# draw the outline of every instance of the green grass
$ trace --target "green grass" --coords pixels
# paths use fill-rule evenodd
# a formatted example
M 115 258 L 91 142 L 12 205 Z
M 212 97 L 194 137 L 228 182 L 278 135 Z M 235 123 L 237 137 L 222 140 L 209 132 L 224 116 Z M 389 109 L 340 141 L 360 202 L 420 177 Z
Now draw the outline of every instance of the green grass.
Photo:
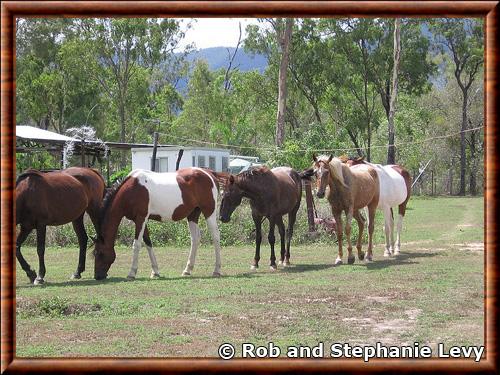
M 332 266 L 338 248 L 332 241 L 292 246 L 292 267 L 273 272 L 268 269 L 269 247 L 263 244 L 259 271 L 252 273 L 249 268 L 255 250 L 252 244 L 222 247 L 222 278 L 212 278 L 214 258 L 212 246 L 200 247 L 193 276 L 186 278 L 180 276 L 187 260 L 188 246 L 155 247 L 162 279 L 149 280 L 150 267 L 146 249 L 141 250 L 137 280 L 126 282 L 132 254 L 130 246 L 117 247 L 117 258 L 105 283 L 93 280 L 93 260 L 89 255 L 83 279 L 75 281 L 68 280 L 77 263 L 77 247 L 48 247 L 46 253 L 47 276 L 45 286 L 31 286 L 24 272 L 17 265 L 16 355 L 29 357 L 50 356 L 216 356 L 218 346 L 224 342 L 266 344 L 271 341 L 283 349 L 294 344 L 315 345 L 322 340 L 327 348 L 332 342 L 348 342 L 352 344 L 373 344 L 377 341 L 390 345 L 420 343 L 434 346 L 441 341 L 447 345 L 482 345 L 484 341 L 484 292 L 483 275 L 484 253 L 481 246 L 484 231 L 482 198 L 414 198 L 410 200 L 402 235 L 402 254 L 396 258 L 383 258 L 383 221 L 379 214 L 376 219 L 376 242 L 374 262 L 369 264 L 356 260 L 354 265 Z M 34 269 L 39 265 L 34 247 L 23 247 L 23 253 Z

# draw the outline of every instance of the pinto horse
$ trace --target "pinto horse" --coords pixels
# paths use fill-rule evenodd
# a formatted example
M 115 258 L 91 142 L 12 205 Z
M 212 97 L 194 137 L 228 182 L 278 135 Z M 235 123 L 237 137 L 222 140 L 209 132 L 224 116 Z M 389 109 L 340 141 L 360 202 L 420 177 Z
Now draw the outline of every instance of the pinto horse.
M 46 271 L 44 259 L 46 234 L 46 226 L 57 226 L 71 222 L 78 238 L 80 251 L 77 269 L 71 278 L 80 280 L 81 274 L 85 269 L 86 251 L 88 239 L 83 222 L 84 212 L 88 213 L 97 231 L 97 226 L 100 206 L 105 190 L 105 181 L 97 171 L 87 168 L 72 167 L 61 171 L 45 172 L 34 170 L 29 170 L 19 176 L 16 182 L 16 225 L 20 223 L 20 230 L 16 242 L 16 256 L 21 266 L 33 284 L 43 284 Z M 37 250 L 39 261 L 39 269 L 38 276 L 30 267 L 21 252 L 21 246 L 34 228 L 37 232 Z
M 257 167 L 236 175 L 230 175 L 226 179 L 220 211 L 220 220 L 225 223 L 229 222 L 231 215 L 244 197 L 249 199 L 256 231 L 256 247 L 254 260 L 251 269 L 257 269 L 260 258 L 260 248 L 262 237 L 261 225 L 265 217 L 269 220 L 269 231 L 268 238 L 271 249 L 270 266 L 272 270 L 277 270 L 275 251 L 274 252 L 275 238 L 274 231 L 277 224 L 281 241 L 281 250 L 280 265 L 286 266 L 290 265 L 290 244 L 297 213 L 300 206 L 302 191 L 302 183 L 299 174 L 291 168 L 281 167 L 270 169 L 266 167 Z M 288 213 L 288 227 L 286 232 L 282 217 Z M 286 248 L 285 245 L 285 235 L 286 234 Z
M 323 156 L 317 157 L 313 154 L 313 167 L 301 175 L 307 177 L 316 176 L 317 192 L 317 198 L 324 198 L 327 185 L 329 189 L 327 195 L 336 223 L 336 227 L 338 243 L 338 255 L 334 265 L 342 264 L 343 253 L 342 248 L 342 212 L 346 212 L 346 223 L 345 228 L 348 245 L 348 263 L 352 264 L 355 260 L 352 250 L 350 234 L 352 217 L 357 220 L 359 232 L 356 246 L 359 260 L 363 260 L 366 256 L 362 251 L 362 234 L 364 229 L 365 221 L 359 210 L 368 205 L 368 228 L 369 240 L 366 261 L 372 261 L 373 255 L 372 251 L 373 247 L 372 239 L 373 235 L 375 213 L 379 198 L 379 185 L 378 176 L 375 170 L 371 168 L 356 170 L 350 168 L 338 158 Z
M 350 166 L 356 168 L 362 168 L 367 166 L 375 169 L 379 177 L 380 189 L 378 208 L 383 211 L 385 224 L 384 228 L 386 241 L 384 256 L 387 257 L 393 254 L 396 255 L 400 254 L 400 236 L 407 203 L 410 197 L 411 191 L 411 177 L 409 171 L 398 165 L 387 165 L 373 164 L 365 161 L 363 157 L 350 158 L 345 162 Z M 399 206 L 399 212 L 396 235 L 396 240 L 394 240 L 394 220 L 392 207 Z
M 119 225 L 123 216 L 135 222 L 135 238 L 133 244 L 133 256 L 132 265 L 128 276 L 131 280 L 135 279 L 138 267 L 138 258 L 143 239 L 146 245 L 152 266 L 151 278 L 159 277 L 158 265 L 153 250 L 146 224 L 149 219 L 160 221 L 169 220 L 177 221 L 187 218 L 191 237 L 191 248 L 186 267 L 182 275 L 190 275 L 194 267 L 197 250 L 200 243 L 201 236 L 198 221 L 200 214 L 204 215 L 211 233 L 215 249 L 215 268 L 212 276 L 220 276 L 221 263 L 220 258 L 220 235 L 216 220 L 215 208 L 217 204 L 218 188 L 218 183 L 216 175 L 208 169 L 195 168 L 186 168 L 170 173 L 159 173 L 138 169 L 131 172 L 122 183 L 109 191 L 105 196 L 100 217 L 99 233 L 94 252 L 95 258 L 95 279 L 99 280 L 107 277 L 107 273 L 116 256 L 114 246 Z

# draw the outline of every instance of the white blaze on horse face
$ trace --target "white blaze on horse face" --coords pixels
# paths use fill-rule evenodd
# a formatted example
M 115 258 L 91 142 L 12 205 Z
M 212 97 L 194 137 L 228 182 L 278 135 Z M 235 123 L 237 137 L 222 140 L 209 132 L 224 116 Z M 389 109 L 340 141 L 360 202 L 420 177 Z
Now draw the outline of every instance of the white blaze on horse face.
M 174 212 L 176 208 L 183 204 L 182 193 L 177 181 L 177 173 L 159 173 L 143 170 L 135 170 L 130 173 L 130 176 L 135 177 L 139 182 L 143 186 L 148 190 L 149 196 L 149 200 L 148 215 L 159 215 L 164 220 L 171 220 Z

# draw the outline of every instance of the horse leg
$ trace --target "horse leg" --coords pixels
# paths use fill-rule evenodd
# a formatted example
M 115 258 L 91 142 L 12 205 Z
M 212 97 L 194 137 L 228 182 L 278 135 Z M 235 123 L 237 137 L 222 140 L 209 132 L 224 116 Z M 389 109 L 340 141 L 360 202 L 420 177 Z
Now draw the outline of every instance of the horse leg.
M 212 237 L 215 253 L 215 267 L 213 273 L 213 277 L 217 277 L 221 276 L 221 260 L 220 253 L 221 249 L 220 242 L 220 233 L 219 229 L 217 225 L 216 212 L 214 211 L 210 217 L 206 218 L 207 224 Z
M 78 218 L 72 222 L 73 228 L 77 236 L 79 245 L 79 259 L 76 271 L 70 278 L 73 279 L 81 279 L 81 274 L 85 269 L 86 257 L 86 253 L 88 238 L 83 222 L 84 213 Z
M 346 223 L 345 227 L 346 235 L 348 246 L 347 248 L 348 252 L 348 259 L 347 257 L 348 264 L 352 264 L 355 262 L 355 258 L 352 252 L 351 230 L 351 227 L 353 215 L 353 208 L 351 207 L 348 211 L 346 217 Z
M 362 250 L 362 238 L 365 222 L 359 210 L 355 211 L 353 216 L 357 222 L 359 230 L 358 231 L 358 237 L 356 245 L 359 260 L 363 260 L 365 256 L 364 252 Z
M 44 259 L 45 248 L 46 230 L 46 225 L 42 225 L 37 228 L 37 252 L 39 260 L 39 271 L 37 276 L 34 282 L 35 285 L 39 285 L 44 284 L 44 278 L 46 273 L 46 269 Z
M 291 239 L 293 235 L 293 230 L 296 219 L 297 212 L 299 208 L 300 205 L 297 205 L 297 206 L 293 211 L 289 213 L 288 220 L 288 228 L 286 232 L 286 240 L 287 238 L 286 247 L 286 252 L 284 265 L 289 267 L 290 263 L 290 249 Z
M 191 246 L 186 266 L 183 272 L 182 271 L 182 276 L 189 276 L 194 268 L 197 250 L 199 246 L 201 239 L 201 235 L 200 230 L 198 224 L 199 216 L 201 212 L 199 209 L 195 209 L 188 217 L 188 225 L 190 233 L 191 241 Z
M 371 262 L 373 259 L 373 235 L 374 227 L 375 213 L 377 208 L 376 205 L 372 205 L 368 207 L 368 247 L 367 254 L 365 258 L 366 262 Z
M 132 265 L 129 273 L 126 279 L 134 280 L 137 273 L 138 268 L 138 264 L 139 252 L 142 245 L 142 240 L 146 225 L 147 221 L 147 217 L 142 218 L 135 219 L 135 238 L 133 242 L 133 256 Z
M 280 253 L 280 260 L 277 265 L 284 265 L 285 255 L 286 250 L 285 247 L 285 228 L 282 217 L 278 217 L 276 222 L 280 236 L 280 246 L 281 244 Z
M 145 228 L 143 238 L 144 243 L 146 246 L 151 263 L 152 270 L 150 276 L 150 278 L 154 279 L 155 278 L 159 278 L 160 276 L 158 268 L 158 264 L 152 247 L 152 243 L 150 238 L 148 228 L 146 224 Z
M 23 256 L 21 252 L 21 246 L 24 242 L 32 230 L 32 229 L 25 226 L 21 225 L 19 234 L 16 240 L 16 256 L 22 268 L 26 273 L 30 280 L 30 284 L 34 282 L 37 276 L 35 271 L 31 269 L 29 265 Z
M 254 259 L 253 263 L 251 267 L 252 270 L 256 270 L 259 267 L 258 264 L 260 260 L 260 249 L 262 238 L 262 217 L 253 213 L 252 212 L 252 216 L 254 223 L 256 231 L 256 246 Z
M 338 244 L 338 255 L 335 261 L 335 265 L 341 265 L 342 263 L 343 252 L 342 249 L 342 238 L 343 234 L 342 221 L 341 213 L 337 214 L 333 214 L 336 222 L 336 228 Z
M 391 225 L 392 219 L 392 209 L 389 207 L 385 207 L 383 212 L 384 216 L 384 226 L 386 245 L 385 243 L 384 257 L 388 257 L 392 254 L 390 241 L 391 233 L 391 227 L 393 226 L 393 222 Z
M 396 237 L 396 241 L 394 249 L 394 255 L 399 255 L 400 253 L 400 236 L 404 217 L 406 208 L 406 202 L 399 206 L 399 213 L 397 225 Z
M 275 232 L 274 234 L 275 229 L 276 221 L 274 217 L 269 217 L 269 228 L 268 241 L 270 245 L 271 250 L 270 263 L 270 269 L 274 271 L 275 270 L 277 269 L 275 251 L 274 247 L 275 243 Z

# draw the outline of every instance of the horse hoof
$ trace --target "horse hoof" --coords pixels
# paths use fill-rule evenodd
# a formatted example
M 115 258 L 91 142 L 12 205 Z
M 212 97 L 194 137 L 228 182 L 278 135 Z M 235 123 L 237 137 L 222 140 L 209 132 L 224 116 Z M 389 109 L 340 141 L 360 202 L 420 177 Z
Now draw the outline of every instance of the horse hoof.
M 151 272 L 150 279 L 159 279 L 161 277 L 159 273 Z
M 42 285 L 46 282 L 41 278 L 37 277 L 34 281 L 34 285 Z
M 280 260 L 278 263 L 278 266 L 282 266 L 284 263 L 284 262 Z
M 250 268 L 250 270 L 255 271 L 259 268 L 258 267 L 257 265 L 252 265 Z
M 284 261 L 283 264 L 284 267 L 289 267 L 290 266 L 290 262 L 288 261 Z
M 343 263 L 342 259 L 341 258 L 337 258 L 335 262 L 335 266 L 342 265 Z
M 372 256 L 366 256 L 365 260 L 368 264 L 369 263 L 373 261 Z
M 396 256 L 400 255 L 400 250 L 395 250 L 394 252 L 394 256 Z
M 389 250 L 385 250 L 384 253 L 384 257 L 390 257 L 391 256 L 391 252 Z
M 271 271 L 276 271 L 277 270 L 277 266 L 275 265 L 271 265 L 270 268 Z
M 128 275 L 127 277 L 127 281 L 134 281 L 135 280 L 135 276 Z
M 33 271 L 29 271 L 31 272 L 27 272 L 27 275 L 30 280 L 30 283 L 34 283 L 35 279 L 37 278 L 37 274 Z
M 215 277 L 221 277 L 222 276 L 220 272 L 213 272 L 212 276 Z
M 190 272 L 185 270 L 185 271 L 182 272 L 182 276 L 191 276 L 191 273 Z
M 360 261 L 364 260 L 365 256 L 365 253 L 363 252 L 359 254 L 358 253 L 358 257 Z
M 80 274 L 76 274 L 76 273 L 72 275 L 71 275 L 70 279 L 73 280 L 77 279 L 81 279 L 81 275 Z
M 354 264 L 355 262 L 355 258 L 354 256 L 352 257 L 348 257 L 347 262 L 348 260 L 348 264 Z

